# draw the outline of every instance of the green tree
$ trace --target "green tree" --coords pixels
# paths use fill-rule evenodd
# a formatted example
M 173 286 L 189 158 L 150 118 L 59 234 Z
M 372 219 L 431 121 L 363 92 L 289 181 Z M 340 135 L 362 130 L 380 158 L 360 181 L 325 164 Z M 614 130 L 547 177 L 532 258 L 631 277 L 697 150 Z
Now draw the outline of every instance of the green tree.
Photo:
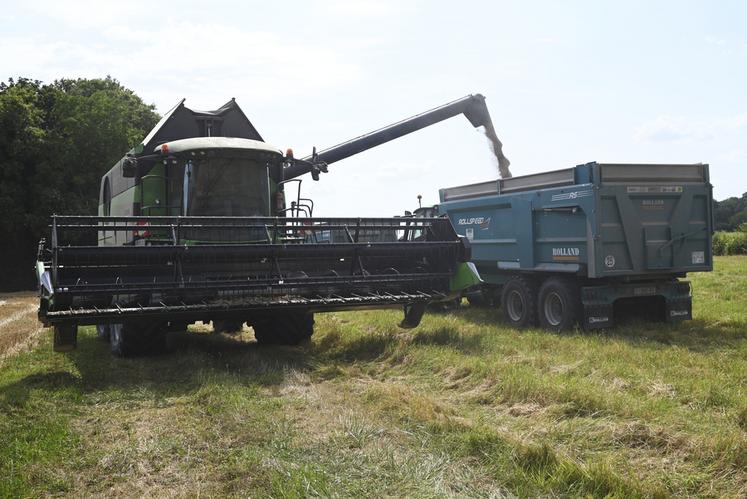
M 747 193 L 744 193 L 741 198 L 731 197 L 721 201 L 714 201 L 714 210 L 715 226 L 716 230 L 727 231 L 736 231 L 741 224 L 747 222 Z
M 50 214 L 95 214 L 101 176 L 127 151 L 141 140 L 159 119 L 152 105 L 147 105 L 133 92 L 111 77 L 103 79 L 64 79 L 45 85 L 40 82 L 23 78 L 0 84 L 0 213 L 0 226 L 3 236 L 0 240 L 0 259 L 3 263 L 3 272 L 0 276 L 0 289 L 16 289 L 34 286 L 33 265 L 38 240 L 48 233 L 47 226 Z

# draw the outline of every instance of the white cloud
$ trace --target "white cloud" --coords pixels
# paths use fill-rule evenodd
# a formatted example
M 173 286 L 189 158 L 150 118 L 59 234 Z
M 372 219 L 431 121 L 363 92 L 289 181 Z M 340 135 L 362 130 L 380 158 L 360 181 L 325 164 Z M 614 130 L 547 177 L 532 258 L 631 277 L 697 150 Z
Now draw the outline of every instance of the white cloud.
M 18 74 L 46 80 L 64 77 L 98 77 L 110 74 L 128 83 L 137 82 L 144 93 L 161 92 L 157 105 L 170 107 L 176 96 L 189 95 L 191 102 L 211 107 L 216 95 L 252 94 L 259 101 L 308 95 L 320 90 L 348 85 L 360 76 L 359 68 L 351 57 L 347 57 L 342 48 L 291 40 L 270 32 L 242 30 L 224 25 L 181 22 L 164 24 L 154 29 L 140 30 L 123 28 L 103 30 L 94 44 L 77 41 L 58 41 L 41 37 L 0 37 L 0 61 L 4 67 L 13 68 Z
M 37 0 L 25 3 L 19 6 L 36 16 L 47 17 L 59 22 L 79 28 L 84 27 L 100 27 L 112 25 L 119 23 L 124 24 L 131 24 L 129 20 L 136 18 L 137 14 L 142 14 L 149 11 L 151 5 L 142 0 L 129 0 L 125 2 L 121 2 L 102 0 L 68 0 L 64 1 L 52 0 Z
M 691 121 L 683 118 L 659 117 L 651 121 L 644 123 L 637 128 L 634 136 L 637 141 L 651 141 L 653 142 L 662 141 L 707 140 L 713 138 L 712 126 L 706 122 Z
M 634 131 L 634 138 L 639 142 L 685 142 L 711 140 L 723 134 L 728 134 L 747 127 L 747 112 L 730 117 L 706 120 L 681 117 L 662 116 L 642 124 Z
M 713 45 L 722 46 L 726 45 L 727 41 L 723 38 L 716 37 L 709 35 L 704 38 L 704 39 L 707 44 Z
M 322 8 L 329 13 L 338 15 L 368 17 L 390 15 L 404 11 L 409 9 L 413 5 L 407 5 L 404 1 L 398 2 L 393 2 L 381 0 L 320 0 L 319 3 Z
M 740 149 L 728 149 L 723 151 L 719 152 L 717 159 L 726 163 L 737 164 L 743 164 L 747 163 L 747 151 Z
M 546 36 L 542 37 L 537 37 L 533 39 L 534 43 L 541 44 L 554 44 L 558 43 L 558 39 L 554 37 L 549 37 Z

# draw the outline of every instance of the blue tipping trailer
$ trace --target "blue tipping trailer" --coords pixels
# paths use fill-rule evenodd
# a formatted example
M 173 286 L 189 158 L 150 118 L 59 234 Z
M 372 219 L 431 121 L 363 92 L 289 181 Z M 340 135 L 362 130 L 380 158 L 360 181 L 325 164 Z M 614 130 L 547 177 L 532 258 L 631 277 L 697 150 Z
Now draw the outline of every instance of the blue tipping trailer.
M 578 322 L 586 329 L 609 327 L 614 323 L 615 305 L 624 302 L 649 306 L 661 319 L 672 321 L 692 318 L 692 303 L 689 282 L 682 280 L 688 272 L 712 271 L 712 192 L 707 164 L 607 164 L 589 163 L 567 169 L 441 189 L 438 210 L 449 217 L 457 233 L 471 240 L 472 260 L 484 281 L 483 293 L 500 302 L 506 321 L 517 326 L 540 325 L 553 330 L 568 329 Z

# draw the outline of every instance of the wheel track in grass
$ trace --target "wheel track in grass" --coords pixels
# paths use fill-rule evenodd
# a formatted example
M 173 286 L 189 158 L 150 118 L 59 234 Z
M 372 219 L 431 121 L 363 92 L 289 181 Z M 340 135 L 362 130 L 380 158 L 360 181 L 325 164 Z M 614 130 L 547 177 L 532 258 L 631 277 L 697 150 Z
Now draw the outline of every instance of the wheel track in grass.
M 38 306 L 34 303 L 36 296 L 30 293 L 16 293 L 7 295 L 0 295 L 0 344 L 0 363 L 8 358 L 33 347 L 37 341 L 42 328 L 37 321 L 35 314 Z
M 4 319 L 0 320 L 0 329 L 11 323 L 16 321 L 33 312 L 36 311 L 36 306 L 28 306 L 16 312 Z

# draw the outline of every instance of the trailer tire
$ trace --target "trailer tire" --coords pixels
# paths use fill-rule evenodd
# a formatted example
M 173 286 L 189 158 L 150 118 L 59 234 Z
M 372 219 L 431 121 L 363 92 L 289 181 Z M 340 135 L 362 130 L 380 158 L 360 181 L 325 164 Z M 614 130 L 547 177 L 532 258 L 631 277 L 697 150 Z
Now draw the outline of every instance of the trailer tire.
M 217 334 L 218 333 L 236 333 L 241 331 L 243 327 L 243 321 L 235 320 L 212 320 L 213 328 L 213 332 Z
M 566 331 L 573 328 L 578 321 L 580 308 L 580 297 L 578 285 L 569 279 L 550 277 L 540 287 L 537 310 L 541 327 L 556 332 Z
M 523 276 L 514 276 L 503 286 L 501 297 L 501 307 L 504 320 L 512 326 L 522 328 L 536 326 L 537 322 L 537 309 L 536 305 L 537 299 L 537 287 L 534 281 Z
M 257 317 L 252 321 L 252 325 L 257 342 L 262 345 L 297 345 L 310 339 L 313 333 L 314 319 L 313 313 L 305 311 L 290 311 Z
M 98 338 L 106 342 L 110 342 L 110 324 L 97 324 L 96 326 L 97 334 Z

